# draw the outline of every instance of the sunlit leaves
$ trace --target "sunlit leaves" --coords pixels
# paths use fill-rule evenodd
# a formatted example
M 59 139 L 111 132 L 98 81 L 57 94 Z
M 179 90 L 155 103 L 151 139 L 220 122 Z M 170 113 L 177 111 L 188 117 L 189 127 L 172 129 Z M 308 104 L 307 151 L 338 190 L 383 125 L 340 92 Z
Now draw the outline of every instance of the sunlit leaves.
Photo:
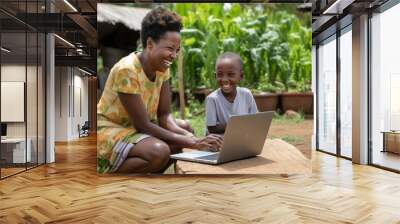
M 294 13 L 296 8 L 290 5 L 253 4 L 249 5 L 228 3 L 224 4 L 186 4 L 174 4 L 172 9 L 182 16 L 184 28 L 181 33 L 182 39 L 182 47 L 184 54 L 184 67 L 185 87 L 192 89 L 201 87 L 216 88 L 214 75 L 215 61 L 219 54 L 229 51 L 236 52 L 241 56 L 244 63 L 244 78 L 241 85 L 265 91 L 306 91 L 310 89 L 311 83 L 311 37 L 310 21 L 304 20 L 311 17 Z

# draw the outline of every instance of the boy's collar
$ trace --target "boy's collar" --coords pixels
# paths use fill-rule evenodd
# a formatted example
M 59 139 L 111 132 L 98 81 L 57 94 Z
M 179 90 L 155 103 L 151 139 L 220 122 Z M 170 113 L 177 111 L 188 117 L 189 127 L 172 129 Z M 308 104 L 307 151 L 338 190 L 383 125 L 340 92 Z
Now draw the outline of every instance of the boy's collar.
M 225 99 L 226 100 L 229 102 L 229 101 L 224 94 L 221 88 L 219 86 L 218 90 L 219 94 L 221 94 Z M 234 98 L 235 96 L 235 100 L 236 99 L 238 91 L 238 89 L 241 87 L 237 86 L 235 88 L 236 92 Z

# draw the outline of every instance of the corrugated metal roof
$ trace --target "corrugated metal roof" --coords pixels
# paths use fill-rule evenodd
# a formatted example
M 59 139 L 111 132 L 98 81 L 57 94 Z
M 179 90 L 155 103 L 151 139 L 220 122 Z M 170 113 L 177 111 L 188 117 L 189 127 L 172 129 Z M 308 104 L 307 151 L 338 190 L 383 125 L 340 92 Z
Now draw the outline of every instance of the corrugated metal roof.
M 146 14 L 150 11 L 150 9 L 131 7 L 117 5 L 101 3 L 97 3 L 97 21 L 101 23 L 102 22 L 110 23 L 114 25 L 117 23 L 121 23 L 129 28 L 137 31 L 141 29 L 141 23 Z

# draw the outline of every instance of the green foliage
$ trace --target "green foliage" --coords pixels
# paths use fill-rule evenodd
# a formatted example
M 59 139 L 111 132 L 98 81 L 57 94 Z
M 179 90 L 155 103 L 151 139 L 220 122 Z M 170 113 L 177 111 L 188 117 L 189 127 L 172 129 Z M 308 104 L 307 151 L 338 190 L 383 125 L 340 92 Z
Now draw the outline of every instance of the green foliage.
M 188 96 L 188 102 L 185 113 L 188 118 L 190 118 L 195 117 L 200 115 L 204 115 L 205 111 L 205 107 L 204 104 L 195 99 L 194 98 L 191 94 L 187 94 Z
M 184 82 L 186 88 L 193 89 L 205 87 L 213 89 L 217 87 L 214 76 L 215 62 L 218 55 L 227 51 L 237 52 L 241 57 L 244 63 L 244 78 L 241 85 L 261 91 L 277 92 L 284 91 L 309 91 L 311 82 L 311 19 L 309 14 L 301 14 L 297 12 L 293 4 L 227 4 L 225 8 L 223 4 L 184 4 L 180 3 L 171 5 L 171 9 L 182 16 L 184 28 L 181 33 L 182 39 L 182 47 L 184 58 Z M 176 75 L 176 65 L 172 70 L 172 76 Z M 177 81 L 172 85 L 177 87 Z
M 188 103 L 186 108 L 185 109 L 186 120 L 187 120 L 195 132 L 196 137 L 197 136 L 204 136 L 205 134 L 205 109 L 204 104 L 194 99 L 190 93 L 188 95 Z M 173 106 L 172 111 L 173 116 L 176 118 L 181 118 L 181 115 L 179 110 L 180 109 L 175 106 Z
M 102 70 L 103 68 L 103 61 L 102 57 L 98 54 L 97 55 L 97 70 L 98 72 Z
M 195 132 L 195 135 L 199 137 L 205 136 L 205 123 L 204 114 L 189 118 L 188 121 L 191 126 Z

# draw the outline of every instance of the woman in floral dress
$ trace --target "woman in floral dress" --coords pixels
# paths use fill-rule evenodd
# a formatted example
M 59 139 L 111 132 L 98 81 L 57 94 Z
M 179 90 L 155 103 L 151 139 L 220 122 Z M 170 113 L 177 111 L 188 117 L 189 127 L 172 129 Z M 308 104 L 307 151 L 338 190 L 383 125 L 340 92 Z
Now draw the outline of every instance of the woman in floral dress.
M 180 47 L 180 31 L 182 26 L 180 17 L 174 13 L 162 8 L 156 8 L 148 13 L 142 22 L 141 37 L 144 52 L 135 52 L 123 58 L 112 67 L 102 95 L 98 105 L 97 155 L 98 159 L 97 166 L 98 173 L 156 173 L 163 172 L 171 163 L 170 154 L 177 153 L 184 147 L 199 149 L 217 149 L 221 146 L 222 138 L 216 135 L 210 135 L 204 138 L 197 138 L 193 136 L 190 126 L 183 121 L 174 120 L 170 112 L 170 102 L 169 67 L 177 57 Z

